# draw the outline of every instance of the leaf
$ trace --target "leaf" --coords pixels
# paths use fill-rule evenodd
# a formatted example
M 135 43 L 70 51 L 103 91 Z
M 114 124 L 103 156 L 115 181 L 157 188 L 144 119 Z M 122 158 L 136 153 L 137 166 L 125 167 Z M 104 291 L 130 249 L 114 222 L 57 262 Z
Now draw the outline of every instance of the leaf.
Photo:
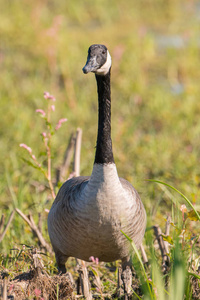
M 189 275 L 194 277 L 200 280 L 200 276 L 194 273 L 190 272 L 188 272 Z
M 39 157 L 46 156 L 47 156 L 47 153 L 45 151 L 41 151 L 39 154 Z
M 46 173 L 44 169 L 41 167 L 31 162 L 31 161 L 24 158 L 21 158 L 22 160 L 30 166 L 38 170 L 43 174 L 45 175 L 46 178 Z
M 194 210 L 190 210 L 187 214 L 187 218 L 188 218 L 193 221 L 198 221 L 199 220 Z M 200 214 L 200 212 L 197 213 Z
M 36 169 L 41 170 L 41 168 L 35 164 L 31 162 L 31 161 L 24 158 L 21 159 L 30 166 Z
M 180 235 L 182 231 L 183 230 L 179 228 L 172 222 L 170 222 L 171 226 L 173 226 L 174 227 L 177 234 L 178 235 Z
M 170 236 L 166 236 L 162 234 L 163 240 L 168 242 L 169 244 L 173 245 L 174 244 L 173 240 Z
M 132 243 L 132 239 L 126 234 L 121 230 L 122 234 L 128 239 L 128 241 Z
M 98 276 L 97 272 L 93 267 L 89 266 L 90 270 L 93 272 L 94 276 L 98 277 L 96 276 Z

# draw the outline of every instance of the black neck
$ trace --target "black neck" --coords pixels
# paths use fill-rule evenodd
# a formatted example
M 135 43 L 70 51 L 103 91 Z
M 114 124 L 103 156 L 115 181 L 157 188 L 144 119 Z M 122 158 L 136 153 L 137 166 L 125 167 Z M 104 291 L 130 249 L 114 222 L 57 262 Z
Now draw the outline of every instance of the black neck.
M 98 124 L 98 131 L 96 151 L 95 159 L 95 163 L 99 164 L 114 163 L 113 153 L 112 151 L 111 128 L 111 105 L 110 82 L 110 69 L 109 72 L 104 76 L 98 75 L 96 74 L 97 87 L 98 97 L 98 117 L 99 115 Z

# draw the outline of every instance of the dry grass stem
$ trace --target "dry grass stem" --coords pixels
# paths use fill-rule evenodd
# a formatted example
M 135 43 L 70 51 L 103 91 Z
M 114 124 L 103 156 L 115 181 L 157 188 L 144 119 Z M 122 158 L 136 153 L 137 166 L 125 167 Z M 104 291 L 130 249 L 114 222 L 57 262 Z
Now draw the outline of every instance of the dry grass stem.
M 76 132 L 76 141 L 75 145 L 74 160 L 74 171 L 76 175 L 74 176 L 80 176 L 80 159 L 81 149 L 82 133 L 82 129 L 80 128 L 78 128 Z
M 7 280 L 6 276 L 3 280 L 3 284 L 1 290 L 2 288 L 2 295 L 1 296 L 2 300 L 7 300 Z
M 165 230 L 165 235 L 168 236 L 169 236 L 170 232 L 170 228 L 171 218 L 170 216 L 167 216 L 167 218 Z M 168 254 L 169 252 L 169 243 L 166 241 L 164 241 L 165 252 Z M 168 255 L 168 259 L 169 261 L 169 257 Z
M 73 153 L 74 153 L 75 141 L 76 139 L 74 133 L 72 133 L 70 137 L 69 142 L 67 148 L 65 152 L 63 163 L 61 167 L 57 170 L 57 183 L 65 181 L 67 177 L 67 173 L 69 168 Z
M 140 247 L 140 248 L 143 260 L 143 263 L 146 264 L 148 263 L 148 259 L 144 248 L 142 244 Z
M 12 211 L 9 217 L 9 219 L 6 225 L 2 234 L 0 234 L 0 242 L 2 241 L 6 233 L 6 232 L 8 229 L 11 223 L 14 216 L 15 211 Z M 2 229 L 2 226 L 3 228 L 5 222 L 5 218 L 4 215 L 2 215 L 1 220 L 0 229 Z
M 21 212 L 22 211 L 17 208 L 15 209 L 18 214 L 22 217 L 25 222 L 26 220 L 26 222 L 32 230 L 35 235 L 36 233 L 36 235 L 38 238 L 40 242 L 42 247 L 46 249 L 46 251 L 50 253 L 52 256 L 53 254 L 53 252 L 51 247 L 45 240 L 42 234 L 36 225 L 31 214 L 30 213 L 28 217 Z
M 5 221 L 5 216 L 6 215 L 2 214 L 0 222 L 0 231 L 1 231 L 4 225 Z
M 78 287 L 79 291 L 78 292 L 82 294 L 83 294 L 84 297 L 89 300 L 92 300 L 92 294 L 90 288 L 90 282 L 88 277 L 88 273 L 86 265 L 86 263 L 82 260 L 77 259 L 77 260 L 79 267 L 78 271 L 79 273 Z
M 154 233 L 158 242 L 159 247 L 161 252 L 162 260 L 162 268 L 164 275 L 168 269 L 169 263 L 169 256 L 167 254 L 165 246 L 162 235 L 163 235 L 161 230 L 159 226 L 157 225 L 155 225 L 154 227 L 153 225 Z

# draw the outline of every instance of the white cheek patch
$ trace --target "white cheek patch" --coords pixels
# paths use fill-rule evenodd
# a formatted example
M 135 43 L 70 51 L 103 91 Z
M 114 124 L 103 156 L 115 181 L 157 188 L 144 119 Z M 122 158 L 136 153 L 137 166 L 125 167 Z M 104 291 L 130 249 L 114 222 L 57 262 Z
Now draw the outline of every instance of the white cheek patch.
M 106 75 L 108 72 L 111 66 L 112 62 L 110 54 L 108 50 L 107 51 L 107 59 L 104 65 L 99 69 L 95 72 L 96 74 L 101 75 Z

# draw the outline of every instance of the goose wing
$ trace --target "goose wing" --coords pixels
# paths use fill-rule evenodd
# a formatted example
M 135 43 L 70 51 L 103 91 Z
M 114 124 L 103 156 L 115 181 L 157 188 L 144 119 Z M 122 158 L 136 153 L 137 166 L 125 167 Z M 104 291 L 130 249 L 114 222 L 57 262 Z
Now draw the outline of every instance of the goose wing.
M 129 224 L 127 230 L 128 228 L 128 232 L 129 237 L 133 240 L 137 247 L 139 247 L 142 242 L 142 241 L 146 227 L 146 212 L 142 202 L 138 193 L 134 187 L 126 180 L 120 177 L 120 181 L 124 189 L 128 191 L 128 192 L 132 194 L 134 201 L 134 206 L 136 209 L 136 211 L 134 207 L 134 213 L 132 211 L 132 206 L 129 207 L 129 211 L 127 214 L 127 223 Z
M 68 180 L 63 184 L 58 193 L 54 201 L 53 206 L 57 204 L 60 201 L 64 199 L 65 203 L 66 202 L 70 201 L 71 196 L 74 192 L 78 193 L 78 192 L 83 186 L 83 184 L 87 183 L 89 180 L 90 176 L 78 176 L 80 177 L 75 177 Z

